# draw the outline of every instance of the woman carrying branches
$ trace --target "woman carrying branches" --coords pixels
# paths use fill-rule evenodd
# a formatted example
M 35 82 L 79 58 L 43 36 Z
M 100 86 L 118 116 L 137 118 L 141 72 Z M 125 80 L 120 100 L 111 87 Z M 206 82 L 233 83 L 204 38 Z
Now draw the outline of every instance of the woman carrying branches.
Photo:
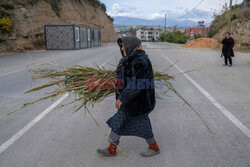
M 122 58 L 119 62 L 118 66 L 116 70 L 117 74 L 117 79 L 122 81 L 122 88 L 118 88 L 118 92 L 116 96 L 116 101 L 115 105 L 118 111 L 106 122 L 111 129 L 109 140 L 109 146 L 104 149 L 97 149 L 97 152 L 103 155 L 108 156 L 115 156 L 118 144 L 121 136 L 136 136 L 145 139 L 149 146 L 148 149 L 140 154 L 141 156 L 146 157 L 154 156 L 160 152 L 159 146 L 155 140 L 150 121 L 148 114 L 154 109 L 156 101 L 155 100 L 154 75 L 153 74 L 152 64 L 144 50 L 139 39 L 133 36 L 129 36 L 127 37 L 119 38 L 117 42 L 121 50 Z M 137 82 L 136 87 L 133 87 L 133 82 Z M 145 80 L 146 81 L 150 82 L 150 84 L 145 84 Z M 140 82 L 142 84 L 137 84 Z

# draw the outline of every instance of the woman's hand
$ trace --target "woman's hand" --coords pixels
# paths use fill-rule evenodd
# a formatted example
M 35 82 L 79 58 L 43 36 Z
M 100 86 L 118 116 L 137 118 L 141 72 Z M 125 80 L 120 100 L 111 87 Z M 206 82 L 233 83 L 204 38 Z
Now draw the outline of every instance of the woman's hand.
M 116 104 L 115 102 L 116 109 L 120 109 L 120 108 L 122 104 L 123 103 L 119 100 L 121 99 L 117 99 Z

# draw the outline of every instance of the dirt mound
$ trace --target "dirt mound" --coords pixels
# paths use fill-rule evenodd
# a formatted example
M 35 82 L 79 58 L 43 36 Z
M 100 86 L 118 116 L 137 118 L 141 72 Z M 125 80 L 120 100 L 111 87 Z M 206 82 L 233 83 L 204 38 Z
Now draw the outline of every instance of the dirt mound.
M 195 39 L 189 42 L 184 45 L 183 44 L 183 48 L 214 48 L 218 46 L 218 41 L 214 39 L 208 38 L 197 38 L 199 39 Z

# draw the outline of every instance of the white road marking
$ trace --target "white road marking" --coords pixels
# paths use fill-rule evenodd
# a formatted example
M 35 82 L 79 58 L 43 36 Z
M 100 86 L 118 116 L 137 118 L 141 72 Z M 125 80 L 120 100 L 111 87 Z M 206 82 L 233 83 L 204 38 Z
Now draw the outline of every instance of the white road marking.
M 0 75 L 0 77 L 1 77 L 14 73 L 27 69 L 25 68 L 27 67 L 23 68 L 13 71 Z
M 0 75 L 0 77 L 1 77 L 14 73 L 21 71 L 26 69 L 26 67 L 13 71 Z M 37 53 L 46 51 L 44 50 L 39 50 L 37 51 L 33 52 L 35 51 L 29 51 L 25 53 L 33 53 L 37 52 Z
M 3 152 L 14 143 L 21 137 L 30 129 L 36 124 L 43 118 L 58 105 L 66 98 L 70 95 L 67 93 L 65 94 L 59 99 L 45 110 L 41 113 L 29 123 L 24 127 L 20 130 L 8 140 L 1 145 L 0 148 L 0 155 Z
M 1 145 L 0 148 L 0 155 L 3 152 L 14 143 L 21 137 L 36 124 L 58 105 L 69 96 L 69 93 L 65 93 L 63 96 L 50 106 L 44 111 L 41 113 L 29 123 L 24 127 L 20 130 L 8 140 Z M 107 63 L 108 62 L 103 62 L 100 67 L 102 67 L 106 65 Z
M 211 95 L 203 88 L 188 75 L 179 67 L 175 64 L 174 66 L 182 73 L 184 73 L 183 75 L 199 90 L 200 90 L 202 94 L 206 96 L 211 103 L 215 105 L 229 120 L 237 127 L 249 138 L 250 138 L 250 130 L 241 122 L 230 112 L 222 105 Z M 171 60 L 166 56 L 165 56 L 160 52 L 159 52 L 164 58 L 172 64 L 174 64 L 175 63 Z

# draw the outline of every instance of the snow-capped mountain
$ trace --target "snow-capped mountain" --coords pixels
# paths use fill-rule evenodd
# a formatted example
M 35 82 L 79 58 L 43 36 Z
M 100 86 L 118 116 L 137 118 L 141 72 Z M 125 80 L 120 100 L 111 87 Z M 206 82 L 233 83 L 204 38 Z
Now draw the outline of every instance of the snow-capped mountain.
M 196 9 L 190 12 L 187 12 L 189 11 L 183 9 L 183 11 L 169 11 L 171 10 L 165 11 L 161 11 L 167 14 L 167 26 L 170 27 L 174 26 L 183 27 L 197 26 L 197 22 L 200 20 L 204 20 L 205 21 L 205 25 L 208 26 L 210 25 L 213 19 L 213 15 L 212 12 L 209 12 Z M 165 22 L 164 14 L 162 14 L 157 17 L 148 19 L 144 19 L 131 17 L 119 16 L 114 17 L 114 24 L 117 25 L 143 25 L 160 26 L 164 26 Z

